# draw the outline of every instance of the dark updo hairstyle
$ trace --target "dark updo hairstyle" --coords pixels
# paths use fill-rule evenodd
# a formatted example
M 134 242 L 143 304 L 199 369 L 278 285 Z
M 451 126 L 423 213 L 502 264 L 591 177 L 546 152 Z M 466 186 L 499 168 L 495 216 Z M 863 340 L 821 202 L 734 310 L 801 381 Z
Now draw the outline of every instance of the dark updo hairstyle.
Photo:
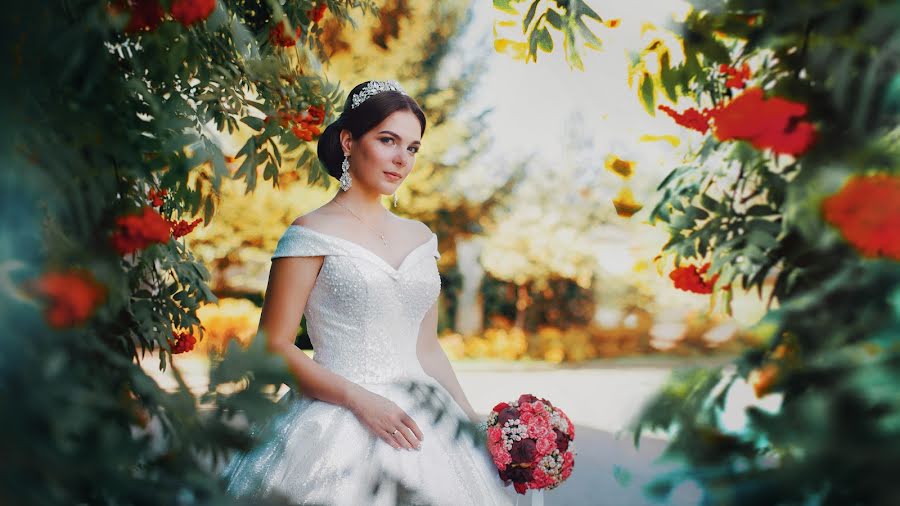
M 333 178 L 339 179 L 341 175 L 341 167 L 344 157 L 344 153 L 340 140 L 340 133 L 344 128 L 349 131 L 353 139 L 358 139 L 396 111 L 405 110 L 412 112 L 419 120 L 421 127 L 420 135 L 424 134 L 426 126 L 426 118 L 421 108 L 414 99 L 397 91 L 384 91 L 371 96 L 356 108 L 352 109 L 352 98 L 360 92 L 364 86 L 371 81 L 366 81 L 355 86 L 348 96 L 343 110 L 340 116 L 325 128 L 318 141 L 317 150 L 318 157 Z

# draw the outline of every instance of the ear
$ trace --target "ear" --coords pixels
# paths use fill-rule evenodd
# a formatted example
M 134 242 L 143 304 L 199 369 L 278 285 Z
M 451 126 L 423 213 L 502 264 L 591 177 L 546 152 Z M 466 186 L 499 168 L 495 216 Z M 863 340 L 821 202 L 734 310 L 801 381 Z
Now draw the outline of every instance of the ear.
M 344 153 L 350 153 L 353 140 L 352 139 L 352 135 L 348 129 L 342 129 L 339 135 L 340 137 L 340 142 L 342 149 Z

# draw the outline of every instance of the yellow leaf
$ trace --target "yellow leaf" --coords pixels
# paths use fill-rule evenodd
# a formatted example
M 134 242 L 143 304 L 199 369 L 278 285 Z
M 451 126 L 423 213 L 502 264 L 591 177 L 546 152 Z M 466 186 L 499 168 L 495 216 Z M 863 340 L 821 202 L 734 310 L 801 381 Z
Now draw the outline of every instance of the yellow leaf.
M 643 206 L 635 201 L 631 190 L 624 187 L 613 201 L 617 214 L 621 217 L 629 218 L 642 209 Z
M 610 171 L 626 179 L 630 178 L 633 175 L 635 162 L 624 160 L 615 155 L 610 154 L 605 161 L 605 168 Z
M 640 34 L 643 35 L 648 31 L 653 31 L 657 30 L 657 27 L 653 24 L 649 22 L 644 22 L 641 27 Z
M 507 39 L 495 39 L 494 43 L 495 51 L 502 54 L 508 54 L 515 59 L 524 60 L 527 54 L 527 49 L 528 47 L 526 43 Z
M 664 141 L 670 143 L 673 147 L 677 147 L 680 143 L 680 139 L 675 136 L 671 135 L 659 135 L 643 134 L 638 140 L 642 142 L 647 142 Z

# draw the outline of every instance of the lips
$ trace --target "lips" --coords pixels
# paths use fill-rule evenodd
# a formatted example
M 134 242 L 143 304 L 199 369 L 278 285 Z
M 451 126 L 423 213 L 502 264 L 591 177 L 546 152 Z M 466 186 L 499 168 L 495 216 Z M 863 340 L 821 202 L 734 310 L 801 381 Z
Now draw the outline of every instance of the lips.
M 397 180 L 401 178 L 401 175 L 398 173 L 390 171 L 384 171 L 384 173 L 388 179 L 393 181 Z

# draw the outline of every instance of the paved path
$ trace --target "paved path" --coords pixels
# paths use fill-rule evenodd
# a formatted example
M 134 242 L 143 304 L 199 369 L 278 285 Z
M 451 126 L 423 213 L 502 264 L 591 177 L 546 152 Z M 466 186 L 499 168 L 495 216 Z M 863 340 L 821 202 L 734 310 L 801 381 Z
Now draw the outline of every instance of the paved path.
M 498 402 L 515 399 L 522 393 L 530 393 L 548 399 L 565 411 L 576 426 L 576 467 L 571 477 L 560 487 L 545 493 L 545 506 L 638 506 L 655 504 L 645 497 L 641 488 L 655 476 L 670 468 L 655 462 L 664 448 L 664 440 L 643 437 L 640 449 L 635 449 L 629 435 L 623 431 L 645 402 L 659 389 L 675 366 L 691 365 L 685 362 L 662 362 L 655 359 L 619 362 L 597 362 L 573 368 L 537 365 L 456 362 L 454 367 L 461 384 L 476 412 L 484 415 Z M 204 389 L 206 385 L 205 366 L 193 361 L 181 361 L 180 367 L 192 388 Z M 674 491 L 667 504 L 675 506 L 693 506 L 699 503 L 699 491 L 689 486 L 682 486 Z M 145 366 L 163 385 L 174 387 L 176 383 L 157 370 L 155 361 L 150 359 Z M 517 497 L 519 506 L 531 505 L 531 496 L 518 496 L 509 488 L 511 497 Z M 626 477 L 617 481 L 616 474 Z
M 498 372 L 456 364 L 457 377 L 476 411 L 484 415 L 498 402 L 517 398 L 523 392 L 546 398 L 565 411 L 576 426 L 577 464 L 571 477 L 560 487 L 545 493 L 545 506 L 635 506 L 656 504 L 646 498 L 640 489 L 654 476 L 670 468 L 654 462 L 665 448 L 662 440 L 644 437 L 636 450 L 629 435 L 622 432 L 641 407 L 658 389 L 669 375 L 670 368 L 653 366 L 547 370 L 518 370 Z M 699 492 L 688 485 L 675 490 L 667 504 L 679 506 L 698 504 Z M 531 505 L 530 496 L 520 496 L 519 505 Z M 616 478 L 617 466 L 619 475 L 625 477 L 620 485 Z

